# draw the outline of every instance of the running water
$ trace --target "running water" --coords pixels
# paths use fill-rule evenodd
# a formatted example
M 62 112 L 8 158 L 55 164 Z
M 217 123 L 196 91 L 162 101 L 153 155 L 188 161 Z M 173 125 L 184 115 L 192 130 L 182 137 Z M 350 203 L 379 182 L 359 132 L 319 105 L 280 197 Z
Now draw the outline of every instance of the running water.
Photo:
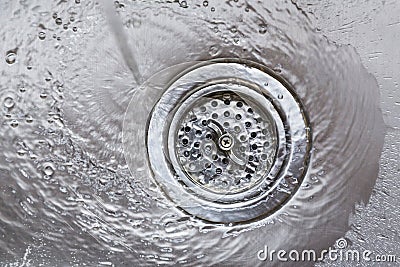
M 348 231 L 348 219 L 356 204 L 367 202 L 378 173 L 378 164 L 384 136 L 384 127 L 379 105 L 379 91 L 375 80 L 363 67 L 353 47 L 335 45 L 316 32 L 305 14 L 289 1 L 268 1 L 268 5 L 255 1 L 148 1 L 113 2 L 122 22 L 123 29 L 110 25 L 101 5 L 93 1 L 66 2 L 23 1 L 2 4 L 0 36 L 3 40 L 0 47 L 4 57 L 0 64 L 1 75 L 0 92 L 1 110 L 0 175 L 1 179 L 0 212 L 0 263 L 6 266 L 29 265 L 63 266 L 68 265 L 143 266 L 156 264 L 194 266 L 217 264 L 229 266 L 250 265 L 260 266 L 266 264 L 257 259 L 257 252 L 266 246 L 270 249 L 325 249 Z M 202 222 L 180 212 L 151 181 L 146 168 L 138 169 L 142 176 L 132 176 L 124 157 L 125 148 L 122 142 L 122 125 L 125 112 L 141 80 L 146 80 L 163 69 L 181 63 L 222 57 L 241 58 L 256 61 L 270 68 L 290 82 L 309 116 L 313 133 L 313 146 L 310 170 L 296 195 L 277 213 L 261 221 L 239 226 L 225 226 Z M 139 162 L 147 156 L 130 155 Z

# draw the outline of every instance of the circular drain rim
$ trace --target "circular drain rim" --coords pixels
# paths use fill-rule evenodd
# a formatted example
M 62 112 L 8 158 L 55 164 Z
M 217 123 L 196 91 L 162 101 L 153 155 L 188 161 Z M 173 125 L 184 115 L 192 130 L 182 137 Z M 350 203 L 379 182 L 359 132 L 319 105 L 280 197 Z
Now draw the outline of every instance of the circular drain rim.
M 299 187 L 307 171 L 310 156 L 311 142 L 311 134 L 309 122 L 301 103 L 288 83 L 268 69 L 254 62 L 239 60 L 229 60 L 225 59 L 202 63 L 190 68 L 176 78 L 165 90 L 159 101 L 155 105 L 148 121 L 147 138 L 147 146 L 148 160 L 155 180 L 172 201 L 185 212 L 208 221 L 224 223 L 235 223 L 246 222 L 270 215 L 283 206 L 293 195 Z M 175 103 L 167 102 L 162 98 L 169 92 L 173 91 L 177 101 L 196 88 L 206 85 L 210 81 L 222 81 L 226 83 L 235 83 L 239 81 L 262 93 L 276 109 L 285 125 L 286 139 L 285 145 L 288 150 L 280 168 L 277 181 L 273 187 L 266 191 L 261 190 L 258 195 L 250 199 L 244 198 L 237 202 L 220 202 L 205 198 L 200 198 L 194 194 L 190 190 L 175 173 L 169 162 L 169 152 L 164 140 L 166 123 L 171 120 L 171 114 L 163 112 L 163 105 Z M 221 79 L 218 73 L 231 73 L 226 77 Z M 285 109 L 288 102 L 292 103 L 289 110 Z M 196 81 L 197 77 L 202 77 L 203 81 Z M 286 101 L 285 106 L 280 103 Z

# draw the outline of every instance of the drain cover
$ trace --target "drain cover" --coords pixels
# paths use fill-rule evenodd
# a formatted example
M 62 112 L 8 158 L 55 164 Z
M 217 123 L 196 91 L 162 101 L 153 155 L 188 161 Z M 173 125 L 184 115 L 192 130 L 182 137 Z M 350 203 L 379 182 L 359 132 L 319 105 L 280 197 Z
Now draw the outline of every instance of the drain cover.
M 193 94 L 180 105 L 175 115 L 169 130 L 171 146 L 171 161 L 178 173 L 200 187 L 211 192 L 225 195 L 234 194 L 245 191 L 261 181 L 272 165 L 276 154 L 277 144 L 276 126 L 271 114 L 266 108 L 255 102 L 250 93 L 246 97 L 242 96 L 248 88 L 230 84 L 220 84 L 209 86 Z
M 155 180 L 169 198 L 186 212 L 208 221 L 226 223 L 236 223 L 249 221 L 267 216 L 273 213 L 285 204 L 297 190 L 307 170 L 311 141 L 311 133 L 305 113 L 300 102 L 289 85 L 267 68 L 248 61 L 221 60 L 198 64 L 184 71 L 164 88 L 148 115 L 146 145 L 149 167 Z M 153 86 L 149 83 L 141 92 L 151 92 Z

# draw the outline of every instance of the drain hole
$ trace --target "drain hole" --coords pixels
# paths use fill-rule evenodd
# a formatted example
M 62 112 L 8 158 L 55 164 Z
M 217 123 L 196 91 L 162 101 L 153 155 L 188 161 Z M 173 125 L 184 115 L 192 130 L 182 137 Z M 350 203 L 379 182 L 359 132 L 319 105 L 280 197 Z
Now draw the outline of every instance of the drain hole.
M 154 169 L 155 177 L 165 191 L 181 208 L 198 217 L 217 222 L 240 222 L 254 219 L 273 212 L 286 203 L 301 183 L 292 184 L 291 179 L 301 167 L 306 167 L 310 135 L 304 134 L 307 123 L 296 96 L 275 78 L 255 67 L 249 68 L 240 63 L 211 63 L 192 70 L 171 82 L 153 108 L 148 128 L 147 149 L 150 165 Z M 284 95 L 285 101 L 275 106 L 277 93 Z M 228 73 L 238 78 L 233 81 L 219 76 Z M 296 132 L 296 138 L 290 141 L 292 146 L 288 146 L 288 137 Z M 199 79 L 206 79 L 207 84 L 197 85 Z M 299 173 L 296 180 L 301 182 L 303 173 Z M 271 86 L 267 88 L 263 85 L 266 79 Z M 303 153 L 294 152 L 294 148 Z
M 182 144 L 185 146 L 187 146 L 189 142 L 189 140 L 185 138 L 183 139 L 182 140 Z

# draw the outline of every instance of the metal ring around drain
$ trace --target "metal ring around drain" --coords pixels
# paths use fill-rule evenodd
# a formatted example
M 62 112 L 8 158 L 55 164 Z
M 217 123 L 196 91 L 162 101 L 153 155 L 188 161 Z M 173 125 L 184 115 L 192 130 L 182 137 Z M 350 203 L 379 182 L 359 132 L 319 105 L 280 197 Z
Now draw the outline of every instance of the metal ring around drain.
M 266 68 L 254 63 L 246 61 L 225 60 L 204 63 L 194 66 L 180 75 L 168 86 L 150 114 L 147 131 L 147 149 L 149 164 L 155 179 L 168 197 L 186 212 L 205 220 L 214 222 L 233 223 L 249 221 L 272 214 L 288 201 L 298 188 L 307 170 L 311 143 L 311 134 L 307 118 L 300 102 L 288 85 Z

